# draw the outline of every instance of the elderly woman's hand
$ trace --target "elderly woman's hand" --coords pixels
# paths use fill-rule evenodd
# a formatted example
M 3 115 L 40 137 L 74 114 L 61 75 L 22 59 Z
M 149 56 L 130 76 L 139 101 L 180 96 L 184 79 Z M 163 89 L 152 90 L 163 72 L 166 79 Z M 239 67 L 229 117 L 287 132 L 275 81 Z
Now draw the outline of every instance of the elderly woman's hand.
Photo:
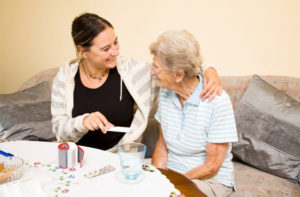
M 208 101 L 212 101 L 215 98 L 217 94 L 220 95 L 222 94 L 223 87 L 220 79 L 217 72 L 213 67 L 208 67 L 204 73 L 203 84 L 203 90 L 200 95 L 203 101 L 204 100 L 208 98 L 210 100 Z

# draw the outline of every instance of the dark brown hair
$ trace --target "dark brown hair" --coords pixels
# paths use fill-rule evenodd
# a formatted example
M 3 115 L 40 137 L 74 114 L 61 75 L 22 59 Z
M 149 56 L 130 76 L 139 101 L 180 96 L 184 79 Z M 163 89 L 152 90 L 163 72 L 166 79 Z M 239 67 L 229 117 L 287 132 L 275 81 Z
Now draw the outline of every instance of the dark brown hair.
M 79 45 L 86 48 L 90 47 L 92 45 L 92 41 L 97 35 L 103 31 L 108 27 L 113 28 L 113 27 L 110 22 L 109 22 L 105 19 L 95 14 L 89 13 L 84 13 L 74 19 L 72 25 L 72 35 L 75 46 Z

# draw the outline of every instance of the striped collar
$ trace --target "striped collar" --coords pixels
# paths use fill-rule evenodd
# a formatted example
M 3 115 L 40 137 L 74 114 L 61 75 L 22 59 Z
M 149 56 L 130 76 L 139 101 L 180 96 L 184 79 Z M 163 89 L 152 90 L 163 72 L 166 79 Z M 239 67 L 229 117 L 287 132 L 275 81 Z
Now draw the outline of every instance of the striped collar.
M 204 78 L 200 75 L 198 75 L 199 81 L 199 82 L 196 88 L 192 94 L 184 103 L 188 103 L 192 105 L 199 105 L 201 101 L 202 101 L 200 97 L 200 93 L 202 92 L 203 88 L 203 84 L 202 79 Z M 178 96 L 174 91 L 167 89 L 168 90 L 167 94 L 170 99 L 171 99 L 174 104 L 181 108 L 181 107 Z

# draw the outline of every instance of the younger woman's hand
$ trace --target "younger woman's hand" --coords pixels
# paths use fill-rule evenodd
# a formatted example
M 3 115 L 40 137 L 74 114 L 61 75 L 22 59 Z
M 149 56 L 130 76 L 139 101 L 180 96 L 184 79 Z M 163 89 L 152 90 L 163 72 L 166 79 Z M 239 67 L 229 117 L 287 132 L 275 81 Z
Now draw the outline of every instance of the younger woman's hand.
M 209 101 L 212 101 L 217 95 L 221 95 L 222 93 L 223 88 L 222 83 L 219 77 L 217 71 L 212 67 L 208 67 L 210 68 L 207 68 L 204 74 L 203 81 L 203 90 L 200 95 L 200 98 L 201 96 L 202 100 L 206 100 L 208 97 Z
M 84 127 L 92 131 L 98 130 L 99 129 L 105 134 L 109 128 L 113 127 L 113 124 L 109 122 L 103 114 L 97 111 L 90 114 L 83 119 L 83 123 Z

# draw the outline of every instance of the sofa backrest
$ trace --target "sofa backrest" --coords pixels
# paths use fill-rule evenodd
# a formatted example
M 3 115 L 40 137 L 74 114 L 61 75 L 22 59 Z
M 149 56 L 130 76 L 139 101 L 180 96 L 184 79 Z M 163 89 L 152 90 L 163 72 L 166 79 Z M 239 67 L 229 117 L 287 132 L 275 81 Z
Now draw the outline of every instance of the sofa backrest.
M 230 96 L 234 108 L 243 95 L 246 90 L 248 86 L 249 81 L 251 80 L 251 76 L 220 76 L 225 90 Z M 289 95 L 300 102 L 300 78 L 281 76 L 275 76 L 269 75 L 271 76 L 260 76 L 269 83 L 274 86 L 281 91 L 282 91 Z M 43 81 L 48 81 L 51 89 L 52 85 L 52 81 L 57 72 L 59 68 L 58 67 L 43 71 L 37 74 L 29 79 L 24 83 L 22 85 L 19 90 L 26 89 L 35 85 Z
M 44 81 L 50 82 L 49 83 L 50 88 L 51 90 L 52 86 L 53 79 L 56 75 L 59 69 L 57 66 L 56 68 L 52 68 L 41 72 L 28 79 L 28 80 L 23 83 L 19 89 L 19 91 L 32 87 Z
M 235 108 L 236 104 L 239 102 L 247 88 L 252 76 L 222 76 L 221 78 L 224 88 L 228 94 L 229 94 L 234 108 Z M 263 79 L 281 91 L 287 94 L 295 99 L 300 102 L 300 78 L 281 76 L 275 76 L 269 75 L 271 76 L 261 76 Z
M 234 108 L 238 102 L 239 102 L 247 88 L 249 83 L 251 79 L 251 76 L 222 76 L 221 79 L 225 90 L 230 96 Z M 280 76 L 260 76 L 266 81 L 274 86 L 278 89 L 284 92 L 300 102 L 300 78 Z M 158 135 L 158 126 L 157 121 L 153 118 L 156 111 L 156 104 L 151 111 L 149 119 L 148 125 L 141 139 L 143 143 L 147 145 L 147 150 L 146 157 L 151 157 L 155 146 Z M 44 81 L 48 81 L 51 89 L 52 85 L 52 81 L 54 77 L 58 71 L 58 68 L 51 68 L 53 69 L 46 70 L 41 72 L 27 80 L 20 88 L 19 90 L 26 89 Z

